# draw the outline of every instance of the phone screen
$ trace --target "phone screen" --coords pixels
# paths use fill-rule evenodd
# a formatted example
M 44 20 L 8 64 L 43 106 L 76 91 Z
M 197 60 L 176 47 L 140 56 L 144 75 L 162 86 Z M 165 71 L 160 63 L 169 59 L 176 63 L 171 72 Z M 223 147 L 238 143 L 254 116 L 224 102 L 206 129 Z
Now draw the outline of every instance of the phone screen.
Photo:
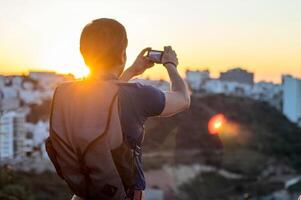
M 163 51 L 151 50 L 147 52 L 149 53 L 147 54 L 148 58 L 156 63 L 161 63 L 162 58 L 163 54 Z

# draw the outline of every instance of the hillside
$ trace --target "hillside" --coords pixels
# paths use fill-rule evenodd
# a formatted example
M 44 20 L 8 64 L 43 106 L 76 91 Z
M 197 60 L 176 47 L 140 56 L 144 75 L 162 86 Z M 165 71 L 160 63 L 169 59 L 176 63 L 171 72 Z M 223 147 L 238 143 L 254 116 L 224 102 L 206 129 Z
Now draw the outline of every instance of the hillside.
M 193 95 L 190 109 L 184 112 L 168 118 L 153 118 L 148 120 L 145 126 L 146 130 L 146 136 L 144 141 L 145 161 L 145 168 L 156 168 L 162 166 L 163 164 L 173 162 L 170 164 L 183 163 L 199 162 L 226 168 L 232 171 L 256 175 L 260 171 L 267 168 L 275 163 L 278 166 L 282 165 L 290 171 L 292 170 L 301 171 L 301 161 L 300 157 L 301 149 L 301 129 L 291 122 L 279 111 L 265 103 L 242 97 L 237 97 L 221 95 L 215 95 L 199 96 Z M 212 135 L 208 133 L 208 122 L 211 117 L 218 113 L 224 114 L 228 121 L 235 126 L 236 132 L 234 136 L 229 137 L 230 134 Z M 27 117 L 29 121 L 35 122 L 39 119 L 43 119 L 49 116 L 49 100 L 40 106 L 32 106 L 33 112 Z M 152 159 L 155 155 L 156 159 Z
M 301 172 L 301 161 L 300 157 L 301 151 L 301 129 L 294 124 L 288 121 L 286 117 L 280 112 L 266 103 L 252 100 L 247 98 L 226 96 L 222 95 L 211 95 L 209 96 L 193 96 L 190 109 L 182 113 L 169 118 L 153 118 L 149 120 L 146 125 L 146 135 L 144 143 L 144 149 L 148 152 L 168 152 L 173 155 L 173 162 L 178 163 L 205 162 L 237 172 L 245 174 L 257 176 L 263 170 L 268 170 L 270 174 L 276 172 L 283 173 L 293 173 L 295 170 Z M 209 120 L 215 113 L 223 113 L 231 124 L 235 126 L 235 134 L 223 134 L 219 136 L 209 134 L 207 126 Z M 190 152 L 200 152 L 195 154 L 195 158 L 184 156 L 182 152 Z M 166 162 L 166 159 L 162 159 L 162 163 Z M 147 159 L 145 163 L 149 163 Z M 281 169 L 277 169 L 278 165 Z

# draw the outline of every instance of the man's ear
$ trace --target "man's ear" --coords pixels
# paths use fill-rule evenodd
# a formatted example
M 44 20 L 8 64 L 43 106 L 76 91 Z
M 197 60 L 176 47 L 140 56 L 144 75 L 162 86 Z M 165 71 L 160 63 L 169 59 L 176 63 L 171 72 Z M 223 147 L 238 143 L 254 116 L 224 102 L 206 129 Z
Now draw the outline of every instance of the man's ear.
M 120 60 L 122 65 L 125 65 L 127 59 L 126 50 L 123 50 L 121 54 L 121 56 Z

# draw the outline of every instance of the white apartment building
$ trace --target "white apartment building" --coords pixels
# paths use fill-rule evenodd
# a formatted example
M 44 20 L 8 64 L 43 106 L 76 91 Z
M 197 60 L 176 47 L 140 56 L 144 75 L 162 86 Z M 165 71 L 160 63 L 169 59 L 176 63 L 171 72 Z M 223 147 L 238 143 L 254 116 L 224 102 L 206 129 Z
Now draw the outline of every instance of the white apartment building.
M 1 113 L 0 116 L 0 161 L 2 161 L 8 159 L 12 159 L 14 155 L 14 140 L 13 142 L 14 136 L 14 125 L 13 121 L 14 117 L 14 113 L 10 112 L 8 113 Z
M 25 154 L 24 150 L 25 144 L 26 129 L 25 128 L 25 114 L 20 112 L 5 112 L 0 115 L 0 160 L 4 160 L 9 159 L 23 157 Z
M 207 93 L 220 94 L 232 95 L 239 96 L 250 96 L 252 90 L 252 86 L 248 84 L 244 84 L 235 82 L 227 81 L 222 81 L 218 79 L 211 79 L 204 84 L 204 89 Z
M 252 93 L 250 97 L 256 100 L 263 101 L 268 103 L 275 108 L 280 111 L 282 110 L 282 85 L 269 82 L 259 82 L 254 84 L 252 89 Z
M 206 81 L 210 79 L 210 72 L 207 70 L 202 71 L 198 70 L 194 71 L 188 70 L 186 72 L 186 80 L 191 89 L 195 91 L 199 91 L 201 89 L 202 85 L 204 85 Z
M 12 87 L 3 86 L 1 87 L 0 88 L 0 111 L 5 111 L 17 109 L 20 105 L 20 99 L 19 101 L 18 91 L 17 89 Z
M 283 112 L 289 120 L 298 124 L 301 125 L 301 79 L 298 79 L 293 77 L 289 75 L 285 75 L 282 77 L 283 91 Z

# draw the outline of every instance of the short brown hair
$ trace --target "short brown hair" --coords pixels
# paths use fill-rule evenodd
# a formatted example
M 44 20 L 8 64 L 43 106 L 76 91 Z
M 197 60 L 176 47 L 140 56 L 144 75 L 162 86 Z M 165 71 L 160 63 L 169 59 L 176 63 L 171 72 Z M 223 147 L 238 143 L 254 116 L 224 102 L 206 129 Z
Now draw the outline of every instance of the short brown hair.
M 122 51 L 126 49 L 128 41 L 126 31 L 123 25 L 117 21 L 113 19 L 103 18 L 94 20 L 85 26 L 81 34 L 80 41 L 80 50 L 86 64 L 88 67 L 93 68 L 99 65 L 103 66 L 107 69 L 111 68 L 120 62 L 120 55 Z

